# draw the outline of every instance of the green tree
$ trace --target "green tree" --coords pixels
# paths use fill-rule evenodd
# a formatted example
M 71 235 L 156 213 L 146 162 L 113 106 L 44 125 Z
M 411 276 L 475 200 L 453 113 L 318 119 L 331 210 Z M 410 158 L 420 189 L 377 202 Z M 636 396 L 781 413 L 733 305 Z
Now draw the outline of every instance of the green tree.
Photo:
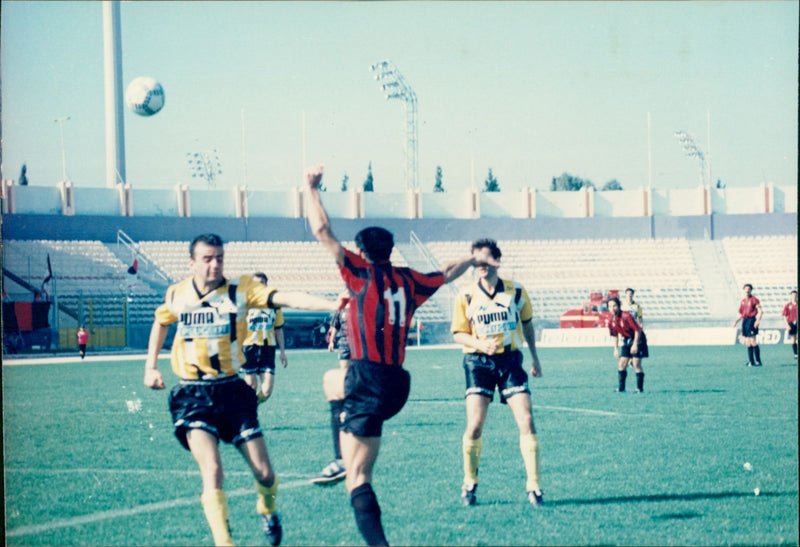
M 488 173 L 486 180 L 484 182 L 484 187 L 483 192 L 500 192 L 500 187 L 497 178 L 493 175 L 493 171 L 490 167 Z
M 343 192 L 347 191 L 348 187 L 349 176 L 345 173 L 342 180 L 341 187 L 341 191 Z
M 368 167 L 368 173 L 366 178 L 363 184 L 363 190 L 366 192 L 370 192 L 374 191 L 373 178 L 372 172 L 371 161 L 370 160 Z
M 434 193 L 444 192 L 445 190 L 443 186 L 442 175 L 442 170 L 441 166 L 437 166 L 436 170 L 435 183 L 433 190 Z
M 582 179 L 578 177 L 569 174 L 565 172 L 558 177 L 552 177 L 551 191 L 577 191 L 584 187 L 591 188 L 595 188 L 595 185 L 591 181 Z
M 26 175 L 27 169 L 27 167 L 25 163 L 23 163 L 20 174 L 19 179 L 19 185 L 22 186 L 27 186 L 28 184 L 28 180 Z
M 603 191 L 612 190 L 623 190 L 622 186 L 617 179 L 612 179 L 604 184 L 601 190 Z

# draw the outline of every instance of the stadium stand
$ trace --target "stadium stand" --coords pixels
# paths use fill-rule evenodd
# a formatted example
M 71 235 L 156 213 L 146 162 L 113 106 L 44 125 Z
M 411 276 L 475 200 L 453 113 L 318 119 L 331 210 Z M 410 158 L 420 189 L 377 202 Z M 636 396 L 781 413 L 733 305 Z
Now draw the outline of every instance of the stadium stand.
M 503 253 L 500 275 L 520 281 L 530 293 L 536 319 L 544 326 L 555 326 L 565 310 L 580 307 L 591 291 L 634 287 L 649 322 L 678 322 L 690 310 L 693 318 L 729 321 L 735 312 L 735 301 L 730 302 L 730 317 L 716 317 L 709 305 L 710 288 L 704 287 L 692 249 L 692 242 L 684 238 L 622 238 L 610 239 L 498 240 Z M 115 244 L 91 240 L 4 240 L 4 267 L 37 288 L 42 280 L 48 254 L 54 271 L 58 301 L 97 326 L 119 326 L 126 321 L 146 329 L 152 321 L 154 309 L 163 301 L 163 287 L 142 278 L 128 287 L 127 264 Z M 226 272 L 230 277 L 264 270 L 272 283 L 284 290 L 300 290 L 331 298 L 344 289 L 337 269 L 326 250 L 314 241 L 231 241 L 226 244 Z M 726 237 L 717 242 L 732 270 L 728 275 L 737 284 L 752 283 L 768 317 L 778 317 L 790 290 L 797 285 L 797 236 L 764 236 Z M 391 261 L 429 271 L 468 253 L 471 241 L 417 241 L 416 245 L 398 243 Z M 145 240 L 133 243 L 135 251 L 174 281 L 187 277 L 188 241 Z M 452 305 L 452 291 L 448 289 L 440 292 L 420 309 L 416 317 L 423 323 L 447 323 Z M 468 273 L 456 282 L 453 291 L 462 289 L 473 281 Z M 78 322 L 65 317 L 60 327 Z M 355 250 L 352 240 L 344 245 Z M 14 283 L 5 282 L 10 293 Z
M 754 286 L 753 294 L 759 298 L 765 315 L 780 316 L 790 291 L 797 288 L 798 271 L 797 254 L 798 248 L 796 236 L 784 236 L 771 235 L 763 236 L 726 237 L 721 240 L 738 288 L 749 282 Z
M 123 325 L 125 321 L 125 301 L 130 303 L 130 321 L 148 316 L 148 321 L 152 321 L 152 301 L 161 297 L 149 284 L 141 282 L 129 283 L 127 271 L 129 265 L 124 263 L 103 242 L 90 240 L 5 240 L 3 252 L 3 267 L 24 279 L 30 279 L 33 286 L 39 286 L 46 271 L 47 257 L 49 256 L 54 279 L 51 285 L 52 296 L 57 296 L 59 304 L 73 310 L 80 319 L 64 319 L 70 323 L 89 322 L 96 326 Z M 12 292 L 14 288 L 8 287 L 7 292 Z
M 672 320 L 680 318 L 688 304 L 696 317 L 710 317 L 709 308 L 691 254 L 687 240 L 676 238 L 663 239 L 539 240 L 499 240 L 498 244 L 503 252 L 500 276 L 515 279 L 525 286 L 531 298 L 536 318 L 555 322 L 567 309 L 579 307 L 592 291 L 635 287 L 638 298 L 651 320 Z M 440 262 L 446 262 L 464 253 L 469 246 L 468 242 L 431 242 L 426 245 Z M 466 275 L 455 283 L 461 289 L 472 281 Z
M 556 321 L 565 310 L 580 305 L 590 291 L 634 287 L 650 318 L 662 320 L 678 319 L 688 306 L 697 317 L 710 317 L 709 309 L 687 240 L 678 238 L 663 239 L 541 240 L 500 240 L 499 244 L 503 250 L 503 265 L 499 275 L 517 279 L 529 290 L 537 318 Z M 128 293 L 125 283 L 127 266 L 104 244 L 98 241 L 25 241 L 7 240 L 4 263 L 8 269 L 24 274 L 31 268 L 42 269 L 48 253 L 57 276 L 59 297 L 70 302 L 84 296 L 118 298 Z M 271 283 L 285 290 L 301 290 L 331 298 L 344 289 L 337 270 L 326 250 L 315 242 L 249 242 L 233 241 L 226 244 L 226 272 L 232 276 L 261 271 L 267 272 Z M 797 265 L 791 250 L 796 248 L 796 237 L 788 236 L 724 237 L 723 245 L 738 285 L 751 281 L 758 289 L 767 313 L 776 313 L 797 277 Z M 187 276 L 187 241 L 165 241 L 149 240 L 138 242 L 138 251 L 165 271 L 173 282 Z M 129 293 L 136 304 L 131 306 L 131 321 L 149 323 L 152 319 L 152 310 L 160 303 L 161 293 L 145 283 L 137 283 Z M 443 241 L 424 244 L 439 266 L 468 253 L 469 241 Z M 448 313 L 431 305 L 420 317 L 427 320 L 445 320 Z M 400 244 L 391 258 L 395 264 L 406 265 L 407 248 Z M 461 290 L 472 281 L 468 275 L 456 281 L 456 287 Z M 345 242 L 348 248 L 355 248 L 353 242 Z M 632 260 L 622 260 L 619 256 L 630 256 Z

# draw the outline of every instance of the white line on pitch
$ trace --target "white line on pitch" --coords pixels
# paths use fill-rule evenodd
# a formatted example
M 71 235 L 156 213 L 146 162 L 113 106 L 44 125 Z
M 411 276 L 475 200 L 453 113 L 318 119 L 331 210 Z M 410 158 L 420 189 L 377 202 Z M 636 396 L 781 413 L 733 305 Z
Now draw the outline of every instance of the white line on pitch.
M 199 476 L 200 472 L 196 469 L 192 470 L 143 469 L 116 469 L 108 468 L 104 469 L 90 468 L 54 469 L 32 468 L 5 468 L 5 473 L 36 474 L 44 475 L 49 474 L 59 475 L 72 474 L 86 474 L 143 475 L 168 474 L 173 475 Z M 252 471 L 225 471 L 225 476 L 252 476 Z M 297 478 L 307 476 L 299 473 L 280 473 L 280 478 Z
M 552 406 L 544 405 L 532 405 L 532 408 L 551 410 L 556 410 L 588 414 L 608 416 L 619 416 L 624 415 L 619 412 L 588 409 L 571 407 Z
M 78 526 L 116 518 L 127 517 L 149 512 L 157 511 L 195 504 L 200 502 L 200 495 L 186 498 L 182 498 L 146 504 L 130 508 L 104 511 L 67 519 L 57 520 L 42 524 L 23 526 L 6 531 L 6 537 L 15 537 L 46 532 L 61 528 Z M 298 480 L 279 485 L 281 490 L 291 489 L 312 484 L 308 480 Z M 254 488 L 241 488 L 226 493 L 228 498 L 254 494 Z

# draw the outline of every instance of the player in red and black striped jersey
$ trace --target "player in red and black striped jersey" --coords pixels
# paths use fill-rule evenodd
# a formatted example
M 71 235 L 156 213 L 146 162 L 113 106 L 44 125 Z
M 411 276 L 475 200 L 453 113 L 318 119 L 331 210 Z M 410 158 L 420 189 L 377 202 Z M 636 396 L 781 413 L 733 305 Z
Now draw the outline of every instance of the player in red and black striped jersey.
M 608 306 L 611 316 L 608 323 L 609 333 L 614 338 L 614 357 L 618 359 L 618 392 L 625 392 L 627 373 L 627 367 L 630 361 L 635 369 L 637 383 L 636 393 L 644 392 L 644 374 L 641 364 L 641 359 L 650 356 L 644 332 L 636 319 L 627 311 L 622 311 L 619 297 L 614 297 L 608 300 Z M 619 341 L 622 337 L 622 347 Z
M 452 281 L 478 263 L 500 264 L 493 260 L 487 249 L 477 250 L 472 255 L 449 264 L 440 271 L 425 274 L 406 267 L 394 267 L 389 260 L 394 245 L 392 234 L 379 226 L 362 229 L 355 237 L 358 254 L 345 249 L 332 233 L 329 219 L 321 201 L 319 190 L 322 178 L 322 165 L 306 169 L 306 189 L 308 193 L 308 221 L 313 234 L 335 258 L 350 296 L 348 307 L 347 330 L 351 359 L 345 378 L 344 392 L 345 396 L 340 429 L 341 450 L 347 474 L 345 482 L 359 531 L 369 545 L 387 545 L 380 517 L 381 510 L 371 484 L 373 467 L 379 451 L 383 423 L 400 411 L 409 396 L 410 376 L 403 366 L 406 340 L 414 312 L 444 284 Z
M 797 291 L 793 289 L 790 293 L 790 299 L 784 307 L 782 314 L 788 330 L 788 334 L 791 338 L 792 342 L 792 348 L 795 360 L 798 358 L 797 335 L 797 313 L 798 309 L 797 302 Z
M 739 314 L 733 324 L 734 329 L 740 320 L 742 320 L 742 328 L 741 339 L 747 348 L 748 356 L 748 361 L 745 366 L 762 366 L 760 355 L 760 349 L 757 342 L 758 328 L 763 312 L 758 299 L 752 295 L 753 286 L 748 283 L 743 286 L 744 296 L 739 307 Z

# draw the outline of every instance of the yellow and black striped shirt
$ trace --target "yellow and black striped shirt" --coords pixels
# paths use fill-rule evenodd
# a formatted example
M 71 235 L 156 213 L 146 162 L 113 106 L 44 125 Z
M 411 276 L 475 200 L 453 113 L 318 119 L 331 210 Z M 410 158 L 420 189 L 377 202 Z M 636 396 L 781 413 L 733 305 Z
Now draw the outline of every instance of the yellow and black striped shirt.
M 478 282 L 456 298 L 451 328 L 452 333 L 463 332 L 468 333 L 480 339 L 494 338 L 497 344 L 497 353 L 516 350 L 523 347 L 522 323 L 532 319 L 532 308 L 529 297 L 524 287 L 517 282 L 499 279 L 493 295 L 489 295 Z M 472 347 L 464 346 L 463 353 L 473 353 L 479 351 Z
M 284 318 L 281 308 L 273 309 L 269 308 L 259 309 L 254 308 L 247 311 L 247 336 L 243 342 L 243 346 L 257 345 L 258 346 L 276 346 L 277 342 L 276 337 L 276 329 L 282 328 L 284 324 Z
M 245 360 L 240 347 L 248 335 L 247 316 L 249 310 L 272 308 L 272 296 L 277 289 L 262 284 L 247 274 L 234 280 L 226 280 L 220 287 L 201 297 L 191 277 L 169 287 L 166 294 L 165 303 L 159 306 L 155 313 L 155 320 L 163 326 L 178 323 L 171 354 L 172 370 L 183 380 L 213 380 L 235 375 Z

